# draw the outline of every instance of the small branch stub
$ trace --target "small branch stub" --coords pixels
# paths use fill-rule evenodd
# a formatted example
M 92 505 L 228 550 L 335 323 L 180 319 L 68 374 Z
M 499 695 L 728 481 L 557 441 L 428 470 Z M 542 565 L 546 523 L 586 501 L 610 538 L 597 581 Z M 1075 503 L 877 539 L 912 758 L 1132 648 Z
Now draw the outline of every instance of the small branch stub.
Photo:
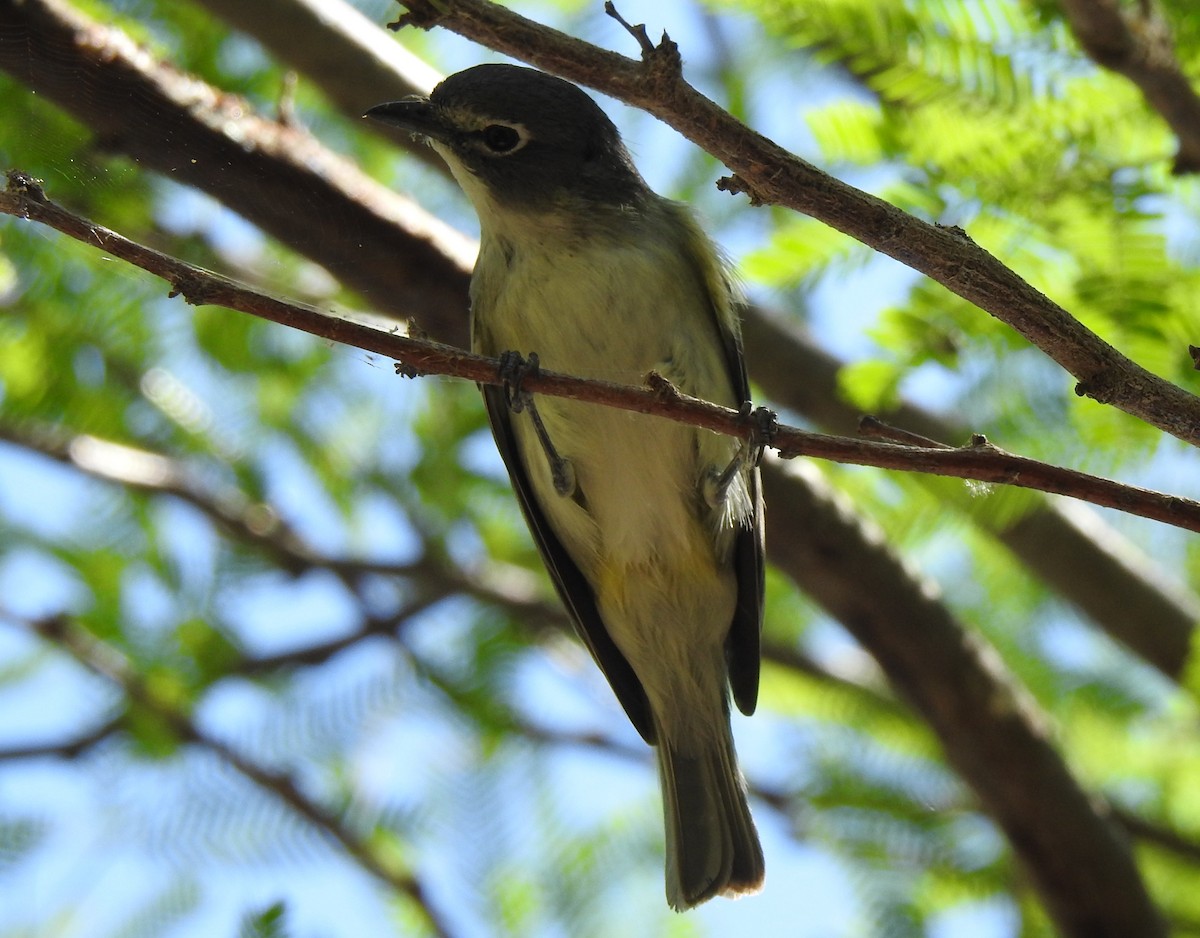
M 758 196 L 741 176 L 735 174 L 722 177 L 716 181 L 717 190 L 734 194 L 746 194 L 751 205 L 757 207 L 764 205 L 764 200 Z
M 644 381 L 647 387 L 654 392 L 657 398 L 662 401 L 670 402 L 682 399 L 680 391 L 667 378 L 657 371 L 651 371 L 646 374 Z
M 10 170 L 6 172 L 7 184 L 7 191 L 21 199 L 44 204 L 47 200 L 43 187 L 43 181 L 27 173 L 17 170 Z M 28 209 L 24 209 L 18 216 L 28 220 Z
M 398 31 L 407 26 L 411 26 L 426 30 L 433 28 L 445 16 L 447 12 L 443 3 L 438 0 L 398 0 L 407 10 L 394 21 L 387 24 L 387 28 L 392 31 Z
M 606 0 L 604 6 L 605 14 L 616 20 L 638 43 L 643 62 L 657 80 L 665 79 L 676 80 L 682 76 L 682 60 L 678 45 L 669 36 L 665 29 L 657 46 L 649 38 L 645 24 L 632 25 L 620 14 L 612 0 Z
M 643 59 L 647 59 L 656 53 L 656 48 L 649 38 L 645 24 L 632 25 L 620 14 L 612 0 L 606 0 L 604 7 L 605 14 L 616 20 L 637 42 L 641 50 Z
M 1077 396 L 1090 398 L 1102 404 L 1110 404 L 1114 398 L 1114 382 L 1118 377 L 1111 372 L 1107 371 L 1102 371 L 1094 375 L 1079 381 L 1075 386 L 1074 391 Z

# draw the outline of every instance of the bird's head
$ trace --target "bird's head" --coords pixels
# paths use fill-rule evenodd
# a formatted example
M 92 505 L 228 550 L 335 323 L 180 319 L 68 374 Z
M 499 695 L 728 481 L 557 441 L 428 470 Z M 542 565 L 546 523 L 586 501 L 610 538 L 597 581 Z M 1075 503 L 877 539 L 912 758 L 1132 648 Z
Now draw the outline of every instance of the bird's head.
M 617 129 L 591 97 L 571 83 L 531 68 L 489 63 L 461 71 L 443 80 L 428 97 L 415 97 L 372 107 L 365 116 L 402 127 L 427 140 L 443 157 L 482 217 L 494 211 L 544 214 L 563 209 L 618 207 L 634 204 L 647 190 L 620 138 Z

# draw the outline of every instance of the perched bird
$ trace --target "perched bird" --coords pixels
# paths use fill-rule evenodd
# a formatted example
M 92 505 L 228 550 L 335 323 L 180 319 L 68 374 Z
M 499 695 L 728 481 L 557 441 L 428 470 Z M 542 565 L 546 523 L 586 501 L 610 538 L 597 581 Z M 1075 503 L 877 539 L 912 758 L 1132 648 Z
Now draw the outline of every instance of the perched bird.
M 518 409 L 504 387 L 483 388 L 493 434 L 538 549 L 578 631 L 640 735 L 657 749 L 665 815 L 667 900 L 674 909 L 685 910 L 712 897 L 760 890 L 765 864 L 734 752 L 728 694 L 747 715 L 756 707 L 763 591 L 763 513 L 756 459 L 735 439 L 672 421 L 550 396 Z M 449 76 L 430 95 L 377 106 L 366 114 L 423 136 L 446 162 L 478 213 L 482 243 L 470 290 L 473 350 L 490 356 L 532 350 L 549 370 L 634 385 L 656 370 L 685 393 L 736 408 L 748 400 L 748 385 L 731 285 L 716 250 L 686 207 L 653 193 L 639 174 L 612 123 L 589 96 L 572 84 L 531 68 L 485 64 Z

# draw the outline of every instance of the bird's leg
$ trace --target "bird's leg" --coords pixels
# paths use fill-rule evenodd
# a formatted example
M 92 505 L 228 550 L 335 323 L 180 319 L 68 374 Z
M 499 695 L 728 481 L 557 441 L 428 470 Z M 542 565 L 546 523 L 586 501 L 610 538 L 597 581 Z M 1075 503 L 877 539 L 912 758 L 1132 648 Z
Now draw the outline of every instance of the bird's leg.
M 540 444 L 547 458 L 555 491 L 559 495 L 565 497 L 576 497 L 577 483 L 574 468 L 570 461 L 559 454 L 551 441 L 531 394 L 520 386 L 526 376 L 537 373 L 539 367 L 538 354 L 532 353 L 526 358 L 516 351 L 505 351 L 500 354 L 500 375 L 503 380 L 509 409 L 514 413 L 528 412 Z
M 711 472 L 704 482 L 704 497 L 709 506 L 715 508 L 723 502 L 732 482 L 744 470 L 758 465 L 766 448 L 774 437 L 777 427 L 777 414 L 765 407 L 753 408 L 751 402 L 744 402 L 740 408 L 741 419 L 749 424 L 750 430 L 746 439 L 741 442 L 737 452 L 726 467 L 720 472 Z

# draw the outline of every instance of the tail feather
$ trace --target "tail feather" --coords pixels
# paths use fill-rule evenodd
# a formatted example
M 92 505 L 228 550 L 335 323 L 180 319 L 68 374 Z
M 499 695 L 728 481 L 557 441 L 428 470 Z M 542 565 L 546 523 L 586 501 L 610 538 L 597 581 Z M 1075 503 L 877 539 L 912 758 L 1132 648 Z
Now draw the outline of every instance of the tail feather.
M 680 912 L 718 895 L 735 896 L 760 891 L 764 876 L 763 855 L 747 801 L 744 784 L 738 771 L 731 734 L 726 730 L 724 738 L 686 755 L 659 729 L 657 750 L 663 794 L 666 837 L 666 889 L 669 905 Z

